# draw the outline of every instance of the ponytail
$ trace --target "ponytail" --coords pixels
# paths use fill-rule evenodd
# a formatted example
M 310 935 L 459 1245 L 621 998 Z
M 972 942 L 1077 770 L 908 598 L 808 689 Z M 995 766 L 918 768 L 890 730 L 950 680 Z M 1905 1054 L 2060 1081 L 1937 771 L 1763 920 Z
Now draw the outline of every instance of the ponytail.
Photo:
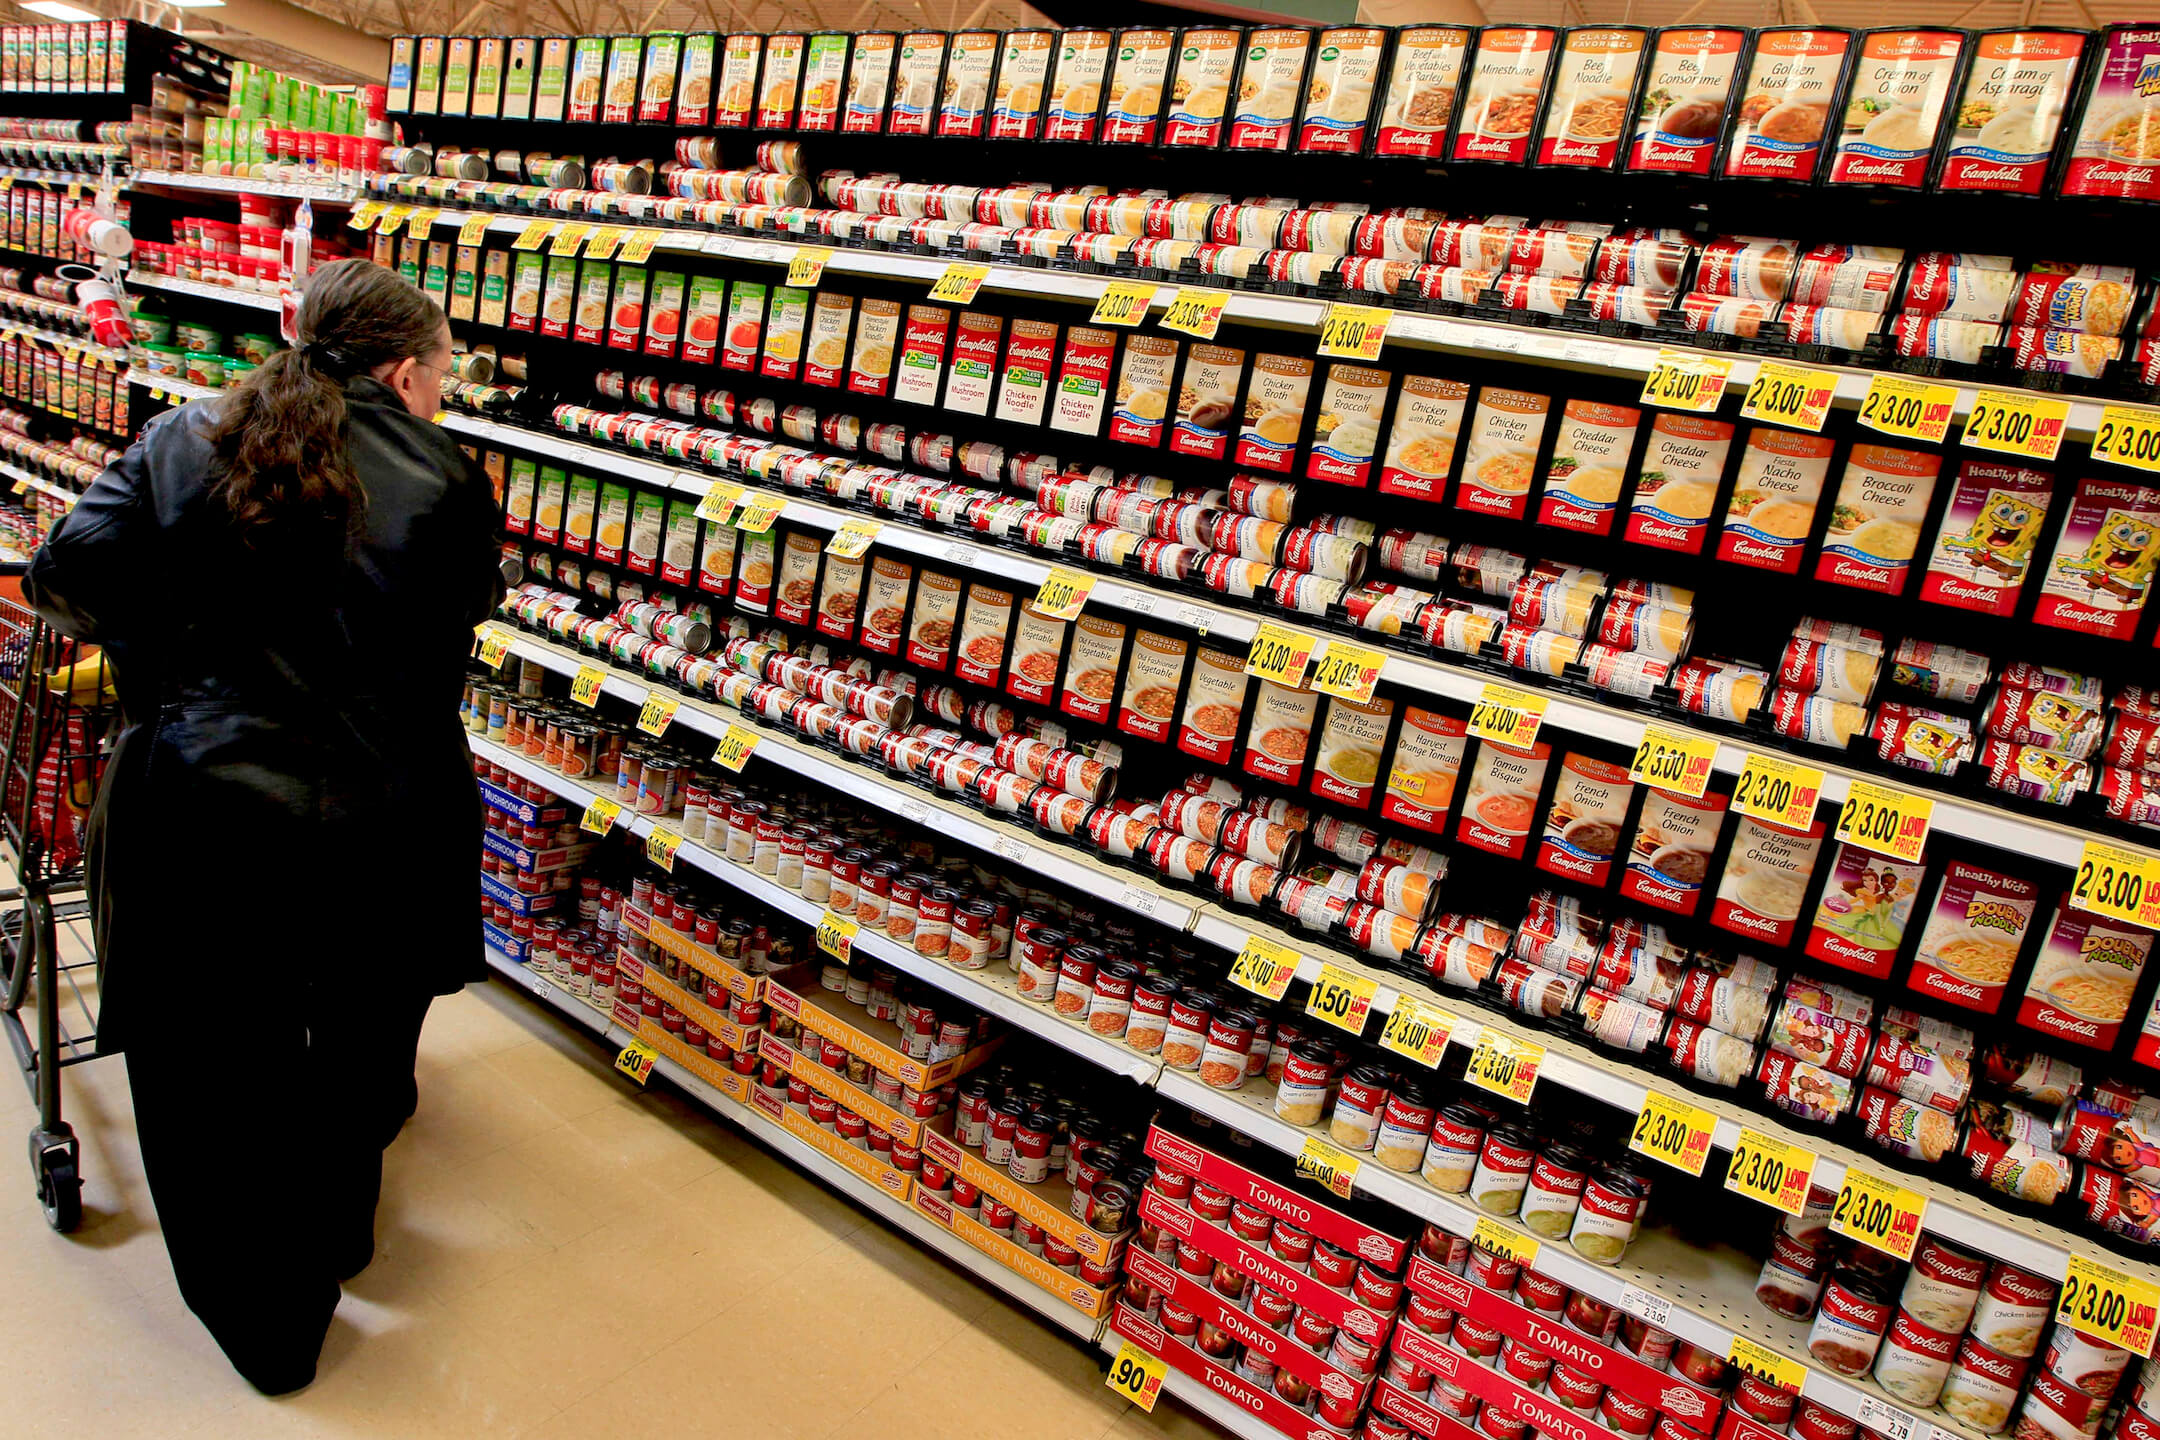
M 345 454 L 346 382 L 386 364 L 431 353 L 446 324 L 440 306 L 393 271 L 356 258 L 326 265 L 307 280 L 297 319 L 298 346 L 272 355 L 222 401 L 211 437 L 223 467 L 210 492 L 250 544 L 272 536 L 289 523 L 330 522 L 340 530 L 355 526 L 366 508 L 366 492 Z

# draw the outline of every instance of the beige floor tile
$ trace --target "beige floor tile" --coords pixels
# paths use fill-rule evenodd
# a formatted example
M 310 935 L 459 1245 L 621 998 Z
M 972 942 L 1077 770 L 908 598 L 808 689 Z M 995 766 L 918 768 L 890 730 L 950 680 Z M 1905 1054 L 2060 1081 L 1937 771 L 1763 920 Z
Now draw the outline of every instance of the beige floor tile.
M 984 1440 L 1096 1440 L 1110 1430 L 1128 1405 L 1108 1389 L 1092 1356 L 1060 1334 L 1023 1317 L 1015 1324 L 1000 1310 L 993 1325 L 970 1325 L 908 1372 L 834 1432 L 833 1440 L 937 1440 L 961 1429 Z
M 598 1440 L 633 1428 L 655 1434 L 784 1440 L 909 1440 L 946 1414 L 941 1399 L 961 1391 L 977 1397 L 975 1430 L 991 1440 L 1192 1440 L 1216 1434 L 1165 1403 L 1154 1418 L 1120 1410 L 1088 1351 L 665 1088 L 641 1095 L 612 1073 L 602 1047 L 502 986 L 438 1001 L 421 1041 L 422 1110 L 387 1154 L 377 1262 L 347 1290 L 315 1386 L 297 1396 L 266 1402 L 240 1381 L 178 1297 L 141 1172 L 123 1063 L 109 1058 L 68 1071 L 67 1111 L 82 1133 L 90 1215 L 78 1236 L 61 1238 L 43 1226 L 18 1149 L 0 1151 L 0 1350 L 20 1377 L 0 1411 L 5 1439 L 246 1440 L 473 1437 Z M 34 1112 L 20 1085 L 0 1075 L 0 1139 L 25 1129 Z

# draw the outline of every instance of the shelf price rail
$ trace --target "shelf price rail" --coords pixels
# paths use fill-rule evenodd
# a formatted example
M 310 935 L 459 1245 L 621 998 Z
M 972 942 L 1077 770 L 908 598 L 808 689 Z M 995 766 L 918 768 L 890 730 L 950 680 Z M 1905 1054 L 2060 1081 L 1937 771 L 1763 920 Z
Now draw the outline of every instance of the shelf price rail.
M 1169 891 L 1129 871 L 1115 870 L 1067 849 L 1041 844 L 1022 831 L 888 780 L 869 767 L 846 762 L 746 717 L 692 700 L 680 702 L 673 722 L 718 738 L 733 723 L 760 736 L 760 747 L 785 753 L 788 771 L 920 824 L 934 823 L 943 834 L 1204 940 L 1234 955 L 1253 937 L 1298 951 L 1298 979 L 1317 981 L 1323 963 L 1376 983 L 1371 1010 L 1390 1014 L 1403 994 L 1399 979 L 1336 953 L 1305 954 L 1296 935 L 1240 913 Z M 2021 1217 L 1928 1178 L 1906 1173 L 1821 1137 L 1714 1097 L 1687 1091 L 1684 1097 L 1715 1116 L 1712 1149 L 1731 1152 L 1744 1126 L 1816 1154 L 1812 1183 L 1835 1191 L 1851 1165 L 1897 1182 L 1927 1198 L 1926 1229 L 2060 1282 L 2072 1252 L 2093 1253 L 2061 1228 Z M 1587 1047 L 1553 1033 L 1534 1030 L 1430 992 L 1411 997 L 1459 1018 L 1447 1043 L 1473 1048 L 1484 1029 L 1544 1048 L 1538 1078 L 1634 1114 L 1654 1088 L 1653 1077 L 1616 1070 Z M 1256 1111 L 1237 1095 L 1214 1091 L 1174 1072 L 1163 1072 L 1157 1087 L 1195 1108 L 1242 1126 Z M 1367 1165 L 1359 1177 L 1374 1176 L 1386 1199 L 1438 1220 L 1448 1198 L 1413 1180 Z M 503 628 L 513 653 L 568 676 L 589 662 L 576 652 Z M 1305 1135 L 1269 1116 L 1249 1133 L 1293 1156 L 1301 1150 Z M 1061 1033 L 1077 1030 L 1021 1001 L 1020 1023 L 1066 1048 L 1075 1048 Z M 610 669 L 601 692 L 640 707 L 652 688 Z M 2104 1261 L 2160 1283 L 2160 1268 L 2110 1253 Z M 961 973 L 908 954 L 926 978 Z M 1134 1059 L 1123 1048 L 1087 1036 L 1103 1049 Z
M 1642 380 L 1657 366 L 1661 351 L 1705 356 L 1731 365 L 1727 385 L 1744 392 L 1760 370 L 1759 358 L 1737 352 L 1690 346 L 1673 338 L 1608 337 L 1390 309 L 1388 344 L 1510 358 Z M 658 249 L 787 266 L 803 248 L 829 251 L 827 271 L 932 284 L 954 260 L 975 261 L 975 256 L 925 257 L 853 248 L 824 241 L 767 241 L 614 217 L 501 213 L 460 209 L 454 196 L 448 200 L 377 200 L 413 211 L 435 210 L 437 226 L 489 215 L 489 230 L 515 233 L 534 221 L 654 232 Z M 989 262 L 983 288 L 1094 305 L 1109 284 L 1126 277 Z M 1332 302 L 1206 286 L 1225 295 L 1223 318 L 1229 322 L 1317 333 Z M 2007 381 L 1991 386 L 1955 383 L 1954 417 L 1969 415 L 1982 389 L 2070 400 L 2065 435 L 2092 436 L 2107 402 L 2025 390 Z M 1842 408 L 1858 408 L 1879 372 L 1904 377 L 1905 373 L 1808 361 L 1809 368 L 1827 370 L 1838 376 L 1833 403 Z M 1384 295 L 1345 291 L 1342 302 L 1389 310 Z M 1181 286 L 1158 282 L 1155 303 L 1166 306 Z
M 1572 733 L 1634 749 L 1651 723 L 1633 712 L 1541 688 L 1533 675 L 1505 676 L 1384 650 L 1381 680 L 1426 694 L 1474 704 L 1488 684 L 1503 683 L 1547 696 L 1546 722 Z M 715 480 L 700 472 L 504 422 L 452 412 L 439 421 L 454 433 L 618 475 L 700 498 Z M 1920 789 L 1933 802 L 1931 828 L 2072 869 L 2079 865 L 2087 835 L 2073 826 L 2003 810 L 1960 796 Z M 1127 577 L 1098 576 L 1088 599 L 1134 613 L 1196 630 L 1208 638 L 1248 643 L 1259 628 L 1251 610 L 1163 593 Z M 879 515 L 878 545 L 1000 577 L 1030 591 L 1040 585 L 1054 567 L 1045 560 L 950 536 Z M 777 489 L 786 520 L 830 532 L 868 516 Z M 1777 749 L 1778 758 L 1795 758 L 1824 773 L 1819 801 L 1841 805 L 1855 780 L 1883 783 L 1879 779 L 1811 755 Z M 1714 772 L 1737 777 L 1751 750 L 1727 737 L 1660 719 L 1657 728 L 1714 742 Z M 199 388 L 147 380 L 177 395 L 194 395 Z M 1296 630 L 1294 616 L 1280 622 Z

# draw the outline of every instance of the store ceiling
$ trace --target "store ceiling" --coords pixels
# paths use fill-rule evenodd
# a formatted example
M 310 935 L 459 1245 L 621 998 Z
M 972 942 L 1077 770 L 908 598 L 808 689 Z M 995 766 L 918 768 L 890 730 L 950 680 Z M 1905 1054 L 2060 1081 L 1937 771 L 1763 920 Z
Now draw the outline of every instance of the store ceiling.
M 291 22 L 315 16 L 369 37 L 425 31 L 473 34 L 647 32 L 660 29 L 903 28 L 1009 28 L 1065 22 L 1124 23 L 1174 14 L 1303 15 L 1315 21 L 1338 19 L 1345 7 L 1341 0 L 1203 0 L 1182 7 L 1141 0 L 1046 0 L 1041 10 L 1023 0 L 304 0 L 235 0 L 223 7 L 179 9 L 149 0 L 80 0 L 91 8 L 183 31 L 231 53 L 317 79 L 379 78 L 371 71 L 353 70 L 353 51 Z M 1488 21 L 1528 23 L 1822 23 L 1861 27 L 1889 23 L 1941 24 L 1980 28 L 2027 23 L 2090 27 L 2118 21 L 2151 20 L 2151 0 L 1875 0 L 1481 0 Z M 1386 0 L 1388 19 L 1417 19 L 1424 8 L 1413 0 Z M 1435 0 L 1433 16 L 1461 17 L 1477 0 Z

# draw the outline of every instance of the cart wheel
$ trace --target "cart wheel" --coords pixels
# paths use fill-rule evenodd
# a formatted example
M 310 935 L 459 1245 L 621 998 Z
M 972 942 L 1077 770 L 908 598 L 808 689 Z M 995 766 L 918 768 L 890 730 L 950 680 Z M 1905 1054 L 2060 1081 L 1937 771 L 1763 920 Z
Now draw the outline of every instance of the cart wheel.
M 40 1204 L 49 1225 L 58 1233 L 72 1233 L 81 1222 L 81 1184 L 77 1143 L 72 1134 L 60 1135 L 35 1129 L 31 1136 L 31 1151 Z

